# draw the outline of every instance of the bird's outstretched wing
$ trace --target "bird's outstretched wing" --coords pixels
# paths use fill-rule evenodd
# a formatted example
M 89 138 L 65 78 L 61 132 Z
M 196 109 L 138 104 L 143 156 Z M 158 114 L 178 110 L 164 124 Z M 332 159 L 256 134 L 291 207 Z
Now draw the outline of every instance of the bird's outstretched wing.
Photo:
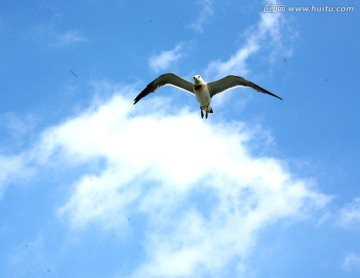
M 149 94 L 154 92 L 159 88 L 166 85 L 171 85 L 183 90 L 189 93 L 194 94 L 193 91 L 193 84 L 190 82 L 180 77 L 173 73 L 168 73 L 161 75 L 150 83 L 147 86 L 134 100 L 134 105 L 141 99 Z
M 232 75 L 229 75 L 225 77 L 216 81 L 208 83 L 208 87 L 210 94 L 211 98 L 212 97 L 217 94 L 239 86 L 248 87 L 255 89 L 256 91 L 264 93 L 275 97 L 282 100 L 282 98 L 272 93 L 253 83 L 241 77 Z

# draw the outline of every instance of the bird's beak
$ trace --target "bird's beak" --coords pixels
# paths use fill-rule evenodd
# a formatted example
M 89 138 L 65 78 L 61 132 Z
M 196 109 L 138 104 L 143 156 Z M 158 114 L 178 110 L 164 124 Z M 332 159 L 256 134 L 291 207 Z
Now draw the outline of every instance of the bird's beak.
M 194 76 L 193 79 L 196 80 L 196 76 Z

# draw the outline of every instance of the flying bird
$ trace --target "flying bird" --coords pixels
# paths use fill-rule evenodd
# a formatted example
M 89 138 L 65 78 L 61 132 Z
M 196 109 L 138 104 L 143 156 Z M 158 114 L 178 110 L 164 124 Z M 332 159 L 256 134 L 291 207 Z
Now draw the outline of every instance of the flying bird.
M 170 85 L 178 88 L 194 95 L 199 103 L 200 105 L 201 117 L 204 117 L 204 110 L 205 112 L 205 117 L 208 118 L 208 113 L 213 113 L 213 110 L 211 106 L 211 100 L 213 96 L 233 88 L 242 86 L 243 87 L 249 87 L 254 89 L 259 92 L 270 95 L 279 99 L 282 100 L 282 98 L 243 78 L 238 76 L 230 75 L 216 81 L 206 83 L 199 74 L 193 77 L 195 83 L 192 83 L 173 73 L 166 73 L 161 75 L 150 83 L 147 86 L 134 100 L 134 105 L 141 99 L 151 93 L 153 93 L 159 88 L 166 85 Z

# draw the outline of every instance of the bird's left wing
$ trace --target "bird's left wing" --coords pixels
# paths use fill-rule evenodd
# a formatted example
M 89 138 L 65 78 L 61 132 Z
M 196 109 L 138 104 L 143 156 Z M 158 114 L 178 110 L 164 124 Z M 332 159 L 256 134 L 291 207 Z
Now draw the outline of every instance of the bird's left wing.
M 282 98 L 272 93 L 253 83 L 241 77 L 232 75 L 230 75 L 216 81 L 207 83 L 210 94 L 211 98 L 212 97 L 217 94 L 239 86 L 248 87 L 252 88 L 259 92 L 261 92 L 272 96 L 282 100 Z
M 141 99 L 149 94 L 154 92 L 159 88 L 166 85 L 171 85 L 183 90 L 189 93 L 194 94 L 193 91 L 193 84 L 190 82 L 180 77 L 173 73 L 168 73 L 161 75 L 150 83 L 147 86 L 134 100 L 134 105 Z

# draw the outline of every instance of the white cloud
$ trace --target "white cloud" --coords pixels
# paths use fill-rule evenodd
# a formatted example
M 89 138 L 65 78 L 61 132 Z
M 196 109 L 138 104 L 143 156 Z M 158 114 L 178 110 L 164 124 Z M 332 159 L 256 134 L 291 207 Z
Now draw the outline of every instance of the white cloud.
M 351 272 L 359 272 L 360 270 L 360 255 L 355 253 L 348 253 L 344 259 L 342 266 L 346 271 Z
M 339 225 L 346 228 L 353 228 L 360 227 L 360 198 L 355 198 L 353 201 L 345 205 L 340 211 L 338 222 L 338 226 Z
M 242 46 L 228 60 L 224 61 L 217 60 L 210 63 L 205 71 L 206 75 L 214 78 L 218 78 L 230 74 L 245 75 L 249 73 L 250 71 L 248 64 L 248 59 L 253 55 L 261 50 L 267 50 L 266 57 L 268 55 L 270 62 L 280 55 L 283 58 L 291 55 L 291 51 L 289 47 L 285 47 L 283 41 L 283 33 L 286 26 L 284 16 L 282 13 L 260 13 L 261 18 L 257 25 L 249 28 L 244 34 L 245 40 Z M 287 37 L 294 37 L 296 33 L 291 29 L 292 35 L 287 29 L 286 34 Z M 271 2 L 276 3 L 276 0 Z
M 160 54 L 154 55 L 150 58 L 149 62 L 149 66 L 156 72 L 167 69 L 171 64 L 175 62 L 183 56 L 184 54 L 182 53 L 183 47 L 181 43 L 179 43 L 171 50 L 161 52 Z
M 203 28 L 205 24 L 209 21 L 209 18 L 213 15 L 212 2 L 211 0 L 200 0 L 198 2 L 200 6 L 198 15 L 196 19 L 191 25 L 191 26 L 195 31 L 199 32 L 203 32 Z
M 236 272 L 255 247 L 259 233 L 271 224 L 286 220 L 298 219 L 326 204 L 328 198 L 315 190 L 309 181 L 295 178 L 287 168 L 285 162 L 273 157 L 253 156 L 248 149 L 252 145 L 251 132 L 245 123 L 226 123 L 201 120 L 197 112 L 191 113 L 186 109 L 174 113 L 167 110 L 169 106 L 155 96 L 134 107 L 130 98 L 123 97 L 132 93 L 121 91 L 107 102 L 97 103 L 82 113 L 44 131 L 38 144 L 32 152 L 31 157 L 42 168 L 49 164 L 69 167 L 92 164 L 96 160 L 102 165 L 95 170 L 90 167 L 74 181 L 69 199 L 58 209 L 58 214 L 74 229 L 98 228 L 125 235 L 135 229 L 141 235 L 144 259 L 132 273 L 133 277 L 177 277 L 181 276 L 196 277 L 208 274 L 220 276 L 229 266 Z M 141 218 L 143 228 L 132 226 L 130 218 Z

